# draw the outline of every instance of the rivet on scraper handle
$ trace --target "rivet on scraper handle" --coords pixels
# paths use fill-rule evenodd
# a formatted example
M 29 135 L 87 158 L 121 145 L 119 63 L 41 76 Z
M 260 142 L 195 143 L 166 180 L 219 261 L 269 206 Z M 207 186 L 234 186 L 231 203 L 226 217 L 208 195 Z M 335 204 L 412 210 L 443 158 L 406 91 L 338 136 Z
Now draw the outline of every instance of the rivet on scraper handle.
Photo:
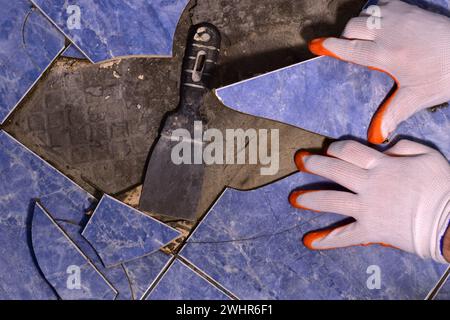
M 183 64 L 180 89 L 180 102 L 178 108 L 167 116 L 158 141 L 152 150 L 147 169 L 142 195 L 140 201 L 140 209 L 171 217 L 190 220 L 194 220 L 203 213 L 197 212 L 198 204 L 201 194 L 204 172 L 204 163 L 195 158 L 195 152 L 191 152 L 191 159 L 190 163 L 175 164 L 171 156 L 173 148 L 181 143 L 177 140 L 172 138 L 172 133 L 178 129 L 183 129 L 190 133 L 191 139 L 183 139 L 183 143 L 188 143 L 191 151 L 203 146 L 203 142 L 196 139 L 198 129 L 194 133 L 194 121 L 202 121 L 202 128 L 207 127 L 205 121 L 200 112 L 204 95 L 210 91 L 211 78 L 219 57 L 221 37 L 216 27 L 207 23 L 201 23 L 190 28 Z M 203 136 L 203 132 L 199 133 Z

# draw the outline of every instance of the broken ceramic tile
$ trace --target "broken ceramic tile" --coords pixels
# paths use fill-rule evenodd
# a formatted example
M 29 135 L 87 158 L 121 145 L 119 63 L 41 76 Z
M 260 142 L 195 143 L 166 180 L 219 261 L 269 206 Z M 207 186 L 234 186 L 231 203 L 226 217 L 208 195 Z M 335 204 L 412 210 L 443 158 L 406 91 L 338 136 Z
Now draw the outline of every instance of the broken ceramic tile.
M 324 184 L 318 177 L 302 173 L 297 173 L 270 185 L 250 191 L 226 190 L 212 208 L 189 239 L 180 254 L 191 263 L 202 270 L 221 285 L 240 299 L 423 299 L 442 276 L 446 266 L 429 261 L 408 253 L 379 246 L 357 247 L 326 251 L 310 251 L 301 244 L 301 238 L 308 231 L 315 230 L 341 220 L 342 216 L 301 211 L 291 207 L 287 199 L 290 192 L 300 186 Z
M 61 56 L 70 58 L 81 59 L 87 59 L 85 55 L 73 44 L 70 44 L 63 52 L 61 55 Z
M 109 268 L 105 268 L 99 256 L 86 239 L 81 236 L 82 226 L 65 221 L 57 221 L 58 225 L 66 232 L 68 236 L 91 262 L 92 262 L 99 272 L 110 282 L 112 286 L 117 292 L 116 300 L 133 300 L 134 298 L 130 282 L 123 265 L 119 265 Z
M 186 5 L 189 0 L 161 0 L 151 1 L 121 0 L 98 1 L 82 0 L 67 1 L 63 0 L 31 0 L 58 28 L 64 32 L 91 61 L 96 62 L 122 56 L 137 55 L 171 56 L 173 40 L 178 21 Z
M 142 300 L 146 292 L 167 266 L 173 258 L 171 255 L 166 254 L 161 251 L 157 251 L 157 252 L 123 264 L 128 276 L 134 296 L 136 300 Z
M 30 252 L 30 248 L 28 244 L 31 220 L 34 204 L 34 199 L 39 198 L 44 207 L 54 214 L 55 219 L 68 220 L 78 224 L 84 219 L 86 211 L 90 209 L 95 201 L 93 197 L 18 142 L 4 131 L 0 131 L 0 193 L 0 243 L 9 244 L 0 248 L 0 270 L 8 270 L 7 273 L 0 273 L 0 287 L 1 299 L 55 299 L 56 295 L 50 286 L 41 275 Z
M 434 300 L 450 300 L 450 267 L 449 267 L 446 274 L 443 278 L 445 281 L 442 285 L 434 298 Z
M 64 36 L 38 11 L 34 8 L 28 0 L 20 0 L 14 1 L 0 0 L 0 6 L 2 9 L 2 13 L 0 17 L 0 124 L 5 120 L 47 68 L 52 61 L 57 57 L 64 47 Z
M 75 244 L 68 236 L 64 230 L 60 227 L 46 210 L 38 203 L 36 203 L 33 216 L 31 229 L 32 249 L 40 269 L 46 279 L 52 286 L 62 300 L 114 300 L 118 293 L 88 258 Z
M 142 59 L 125 59 L 104 64 L 89 64 L 85 61 L 68 61 L 64 59 L 59 60 L 55 68 L 51 68 L 46 76 L 5 125 L 5 129 L 31 149 L 65 173 L 69 175 L 79 184 L 89 190 L 94 186 L 103 193 L 118 194 L 142 183 L 142 176 L 145 171 L 146 161 L 164 114 L 177 106 L 179 93 L 178 86 L 179 70 L 182 66 L 174 59 Z M 155 77 L 161 81 L 154 81 Z
M 220 89 L 216 93 L 225 105 L 235 110 L 249 114 L 290 124 L 301 128 L 333 138 L 350 137 L 365 139 L 372 116 L 380 104 L 393 86 L 393 81 L 390 77 L 383 73 L 327 57 L 321 57 Z M 413 137 L 417 140 L 431 143 L 440 149 L 446 156 L 450 157 L 450 146 L 447 139 L 450 128 L 450 108 L 446 107 L 433 112 L 426 110 L 418 113 L 400 125 L 395 132 L 396 136 Z
M 171 256 L 159 251 L 147 256 L 142 257 L 126 263 L 107 268 L 103 264 L 97 253 L 88 242 L 87 240 L 82 237 L 81 232 L 83 228 L 78 225 L 68 221 L 63 220 L 55 221 L 64 231 L 67 235 L 105 278 L 117 292 L 116 300 L 138 300 L 142 299 L 145 292 L 165 268 L 171 259 Z
M 151 254 L 181 235 L 180 232 L 145 214 L 107 195 L 104 195 L 82 233 L 82 236 L 89 241 L 92 246 L 98 253 L 106 267 L 112 266 Z
M 63 221 L 58 221 L 58 224 L 66 231 L 69 236 L 83 252 L 87 256 L 118 292 L 116 300 L 141 300 L 148 287 L 152 284 L 166 266 L 172 257 L 159 251 L 144 257 L 108 268 L 104 267 L 99 256 L 86 239 L 82 237 L 81 232 L 83 228 L 77 225 Z
M 230 300 L 230 297 L 220 290 L 199 274 L 193 270 L 184 263 L 177 259 L 176 259 L 163 276 L 145 300 Z
M 333 138 L 352 137 L 366 139 L 368 128 L 372 117 L 376 110 L 393 86 L 394 82 L 387 74 L 327 57 L 320 57 L 272 72 L 219 89 L 215 92 L 225 105 L 235 110 L 252 115 L 282 122 Z M 450 146 L 447 138 L 450 127 L 450 106 L 431 111 L 427 110 L 420 112 L 400 125 L 391 140 L 401 137 L 407 137 L 427 143 L 437 148 L 448 157 L 450 157 Z M 406 2 L 421 6 L 422 8 L 450 16 L 449 0 L 410 0 Z

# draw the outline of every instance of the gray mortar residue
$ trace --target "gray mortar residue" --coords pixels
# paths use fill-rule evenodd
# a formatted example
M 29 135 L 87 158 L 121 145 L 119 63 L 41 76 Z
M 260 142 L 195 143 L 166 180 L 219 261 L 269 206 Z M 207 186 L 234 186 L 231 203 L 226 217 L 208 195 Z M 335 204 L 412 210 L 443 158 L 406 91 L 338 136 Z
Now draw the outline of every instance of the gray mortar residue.
M 191 24 L 207 21 L 216 25 L 222 33 L 222 50 L 214 87 L 219 87 L 298 62 L 312 57 L 307 48 L 307 42 L 315 37 L 339 35 L 349 18 L 358 14 L 365 1 L 295 0 L 231 0 L 223 1 L 200 0 L 191 1 L 181 18 L 174 38 L 174 58 L 136 58 L 128 57 L 95 65 L 61 57 L 50 69 L 10 118 L 4 128 L 21 141 L 89 191 L 94 193 L 98 191 L 114 194 L 122 192 L 142 183 L 149 150 L 158 134 L 164 115 L 178 105 L 179 83 L 181 64 L 188 29 Z M 266 184 L 296 170 L 291 159 L 296 149 L 303 147 L 320 147 L 323 138 L 296 128 L 238 113 L 225 107 L 212 94 L 204 103 L 203 110 L 208 121 L 208 126 L 220 129 L 233 128 L 280 128 L 281 150 L 280 173 L 275 176 L 259 176 L 259 166 L 250 165 L 230 166 L 211 166 L 206 173 L 203 193 L 199 206 L 206 210 L 225 186 L 247 189 Z

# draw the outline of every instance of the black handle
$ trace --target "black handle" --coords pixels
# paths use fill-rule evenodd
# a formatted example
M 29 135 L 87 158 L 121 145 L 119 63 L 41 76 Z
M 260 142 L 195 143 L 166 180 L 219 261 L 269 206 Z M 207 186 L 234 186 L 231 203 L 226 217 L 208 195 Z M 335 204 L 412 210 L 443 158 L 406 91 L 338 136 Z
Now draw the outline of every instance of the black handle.
M 220 52 L 221 36 L 219 31 L 214 25 L 207 23 L 203 23 L 192 26 L 190 29 L 183 63 L 183 67 L 181 81 L 181 102 L 186 101 L 192 102 L 210 90 L 212 74 L 217 64 Z

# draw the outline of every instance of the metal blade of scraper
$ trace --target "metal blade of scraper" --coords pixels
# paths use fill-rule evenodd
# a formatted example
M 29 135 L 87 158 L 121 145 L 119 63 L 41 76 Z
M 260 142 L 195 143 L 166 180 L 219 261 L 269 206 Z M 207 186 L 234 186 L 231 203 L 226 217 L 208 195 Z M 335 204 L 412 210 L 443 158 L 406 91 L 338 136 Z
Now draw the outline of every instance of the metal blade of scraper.
M 218 60 L 221 39 L 220 32 L 212 24 L 202 23 L 190 28 L 183 64 L 180 89 L 180 102 L 178 108 L 167 117 L 158 141 L 152 151 L 148 165 L 140 203 L 140 209 L 171 217 L 189 220 L 194 220 L 200 213 L 196 211 L 203 183 L 204 170 L 203 157 L 203 129 L 207 125 L 202 118 L 200 111 L 204 95 L 210 91 L 211 77 Z

